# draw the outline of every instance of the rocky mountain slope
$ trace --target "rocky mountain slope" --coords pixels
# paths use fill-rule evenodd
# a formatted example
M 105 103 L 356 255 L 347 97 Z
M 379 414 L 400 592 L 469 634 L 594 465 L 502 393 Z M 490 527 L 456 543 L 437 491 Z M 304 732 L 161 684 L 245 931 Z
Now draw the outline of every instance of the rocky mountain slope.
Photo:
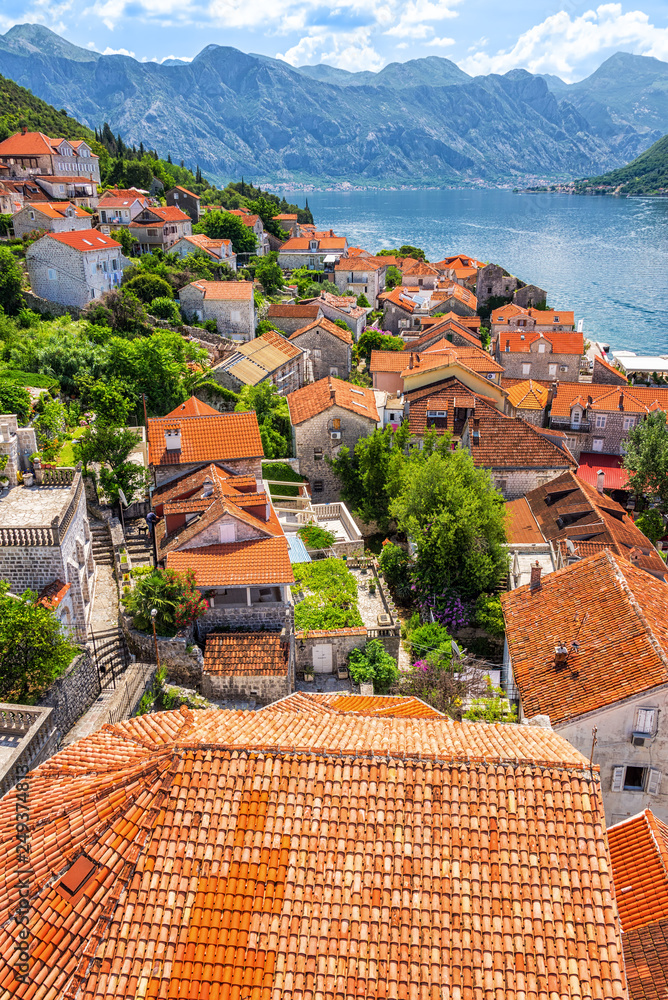
M 668 194 L 668 135 L 666 135 L 631 163 L 601 176 L 587 178 L 576 182 L 576 190 L 580 193 L 595 193 L 629 195 L 647 195 Z
M 106 121 L 129 142 L 144 142 L 205 171 L 215 179 L 243 176 L 264 181 L 298 181 L 400 184 L 518 183 L 531 178 L 567 178 L 597 173 L 630 161 L 668 130 L 668 101 L 661 109 L 661 81 L 668 80 L 668 64 L 642 57 L 624 56 L 636 68 L 605 104 L 601 90 L 607 62 L 587 81 L 560 90 L 554 82 L 518 69 L 504 75 L 470 78 L 453 63 L 438 57 L 388 65 L 380 73 L 348 73 L 328 67 L 305 67 L 299 70 L 279 61 L 216 45 L 207 46 L 190 64 L 141 63 L 123 55 L 106 56 L 76 47 L 39 25 L 19 25 L 0 37 L 0 72 L 92 127 Z

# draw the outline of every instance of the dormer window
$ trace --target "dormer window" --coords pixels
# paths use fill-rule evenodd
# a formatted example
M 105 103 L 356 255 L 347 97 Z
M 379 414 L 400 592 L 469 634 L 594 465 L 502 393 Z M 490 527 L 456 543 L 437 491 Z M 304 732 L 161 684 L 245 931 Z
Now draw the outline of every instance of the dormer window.
M 311 240 L 309 245 L 309 249 L 312 251 L 316 251 L 318 248 L 318 241 L 316 240 Z
M 165 442 L 166 450 L 171 451 L 176 451 L 181 450 L 181 427 L 165 428 Z

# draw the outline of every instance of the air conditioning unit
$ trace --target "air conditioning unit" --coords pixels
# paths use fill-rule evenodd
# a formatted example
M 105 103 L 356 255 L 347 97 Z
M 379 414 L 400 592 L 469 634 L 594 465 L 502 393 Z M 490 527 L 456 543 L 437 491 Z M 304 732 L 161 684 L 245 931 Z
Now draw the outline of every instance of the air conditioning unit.
M 559 370 L 562 372 L 567 372 L 568 370 L 568 366 L 564 365 L 561 365 Z
M 649 738 L 649 734 L 634 732 L 631 737 L 631 742 L 633 746 L 638 747 L 645 747 L 645 741 Z
M 340 440 L 342 435 L 340 431 L 331 431 L 330 434 L 331 439 L 334 441 Z

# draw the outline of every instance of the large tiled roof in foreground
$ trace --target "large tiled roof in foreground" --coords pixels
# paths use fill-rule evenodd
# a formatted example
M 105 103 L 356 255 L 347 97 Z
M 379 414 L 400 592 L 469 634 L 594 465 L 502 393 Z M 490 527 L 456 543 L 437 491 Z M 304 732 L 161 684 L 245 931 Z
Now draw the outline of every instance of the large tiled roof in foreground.
M 5 888 L 0 913 L 0 995 L 15 998 L 114 1000 L 185 998 L 229 1000 L 410 1000 L 565 1000 L 626 997 L 598 778 L 581 755 L 552 732 L 531 727 L 330 713 L 276 711 L 270 708 L 255 713 L 187 710 L 143 716 L 102 730 L 59 753 L 31 775 L 31 975 L 24 985 L 13 976 L 20 871 L 16 855 L 16 792 L 0 802 L 1 872 Z
M 606 549 L 557 572 L 544 576 L 540 587 L 532 592 L 527 584 L 501 596 L 510 656 L 525 715 L 548 714 L 553 725 L 562 725 L 586 713 L 598 710 L 668 682 L 668 585 Z M 563 670 L 555 668 L 555 648 L 558 644 L 569 648 L 568 662 Z

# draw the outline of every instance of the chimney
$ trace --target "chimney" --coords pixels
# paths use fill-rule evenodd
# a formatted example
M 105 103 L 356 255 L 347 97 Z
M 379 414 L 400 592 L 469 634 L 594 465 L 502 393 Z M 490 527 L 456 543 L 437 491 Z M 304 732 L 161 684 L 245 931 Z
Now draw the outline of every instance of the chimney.
M 331 400 L 335 400 L 336 392 L 335 387 L 331 384 L 331 380 L 330 382 L 330 398 Z
M 410 353 L 409 360 L 409 364 L 408 366 L 409 370 L 414 368 L 414 355 L 412 351 Z
M 472 420 L 473 427 L 472 434 L 472 443 L 475 445 L 479 445 L 480 441 L 480 428 L 479 430 L 480 419 L 473 417 Z
M 22 135 L 26 135 L 28 131 L 28 129 L 26 125 L 23 125 L 21 128 Z
M 531 592 L 541 589 L 541 580 L 542 568 L 538 560 L 537 560 L 535 564 L 531 566 L 530 587 Z
M 181 427 L 173 427 L 171 428 L 165 428 L 164 435 L 165 433 L 165 446 L 167 451 L 181 451 Z
M 605 478 L 605 474 L 603 470 L 599 469 L 597 473 L 597 489 L 600 494 L 603 494 L 604 490 Z
M 566 667 L 568 659 L 568 649 L 563 643 L 558 643 L 555 647 L 554 665 L 556 670 L 560 670 Z
M 559 384 L 559 380 L 555 379 L 552 383 L 550 393 L 550 403 L 556 398 L 558 394 Z
M 636 566 L 639 562 L 639 561 L 643 554 L 642 549 L 634 545 L 629 554 L 629 558 L 631 562 Z
M 624 410 L 624 393 L 625 392 L 621 391 L 620 394 L 618 406 L 619 410 L 622 411 Z

